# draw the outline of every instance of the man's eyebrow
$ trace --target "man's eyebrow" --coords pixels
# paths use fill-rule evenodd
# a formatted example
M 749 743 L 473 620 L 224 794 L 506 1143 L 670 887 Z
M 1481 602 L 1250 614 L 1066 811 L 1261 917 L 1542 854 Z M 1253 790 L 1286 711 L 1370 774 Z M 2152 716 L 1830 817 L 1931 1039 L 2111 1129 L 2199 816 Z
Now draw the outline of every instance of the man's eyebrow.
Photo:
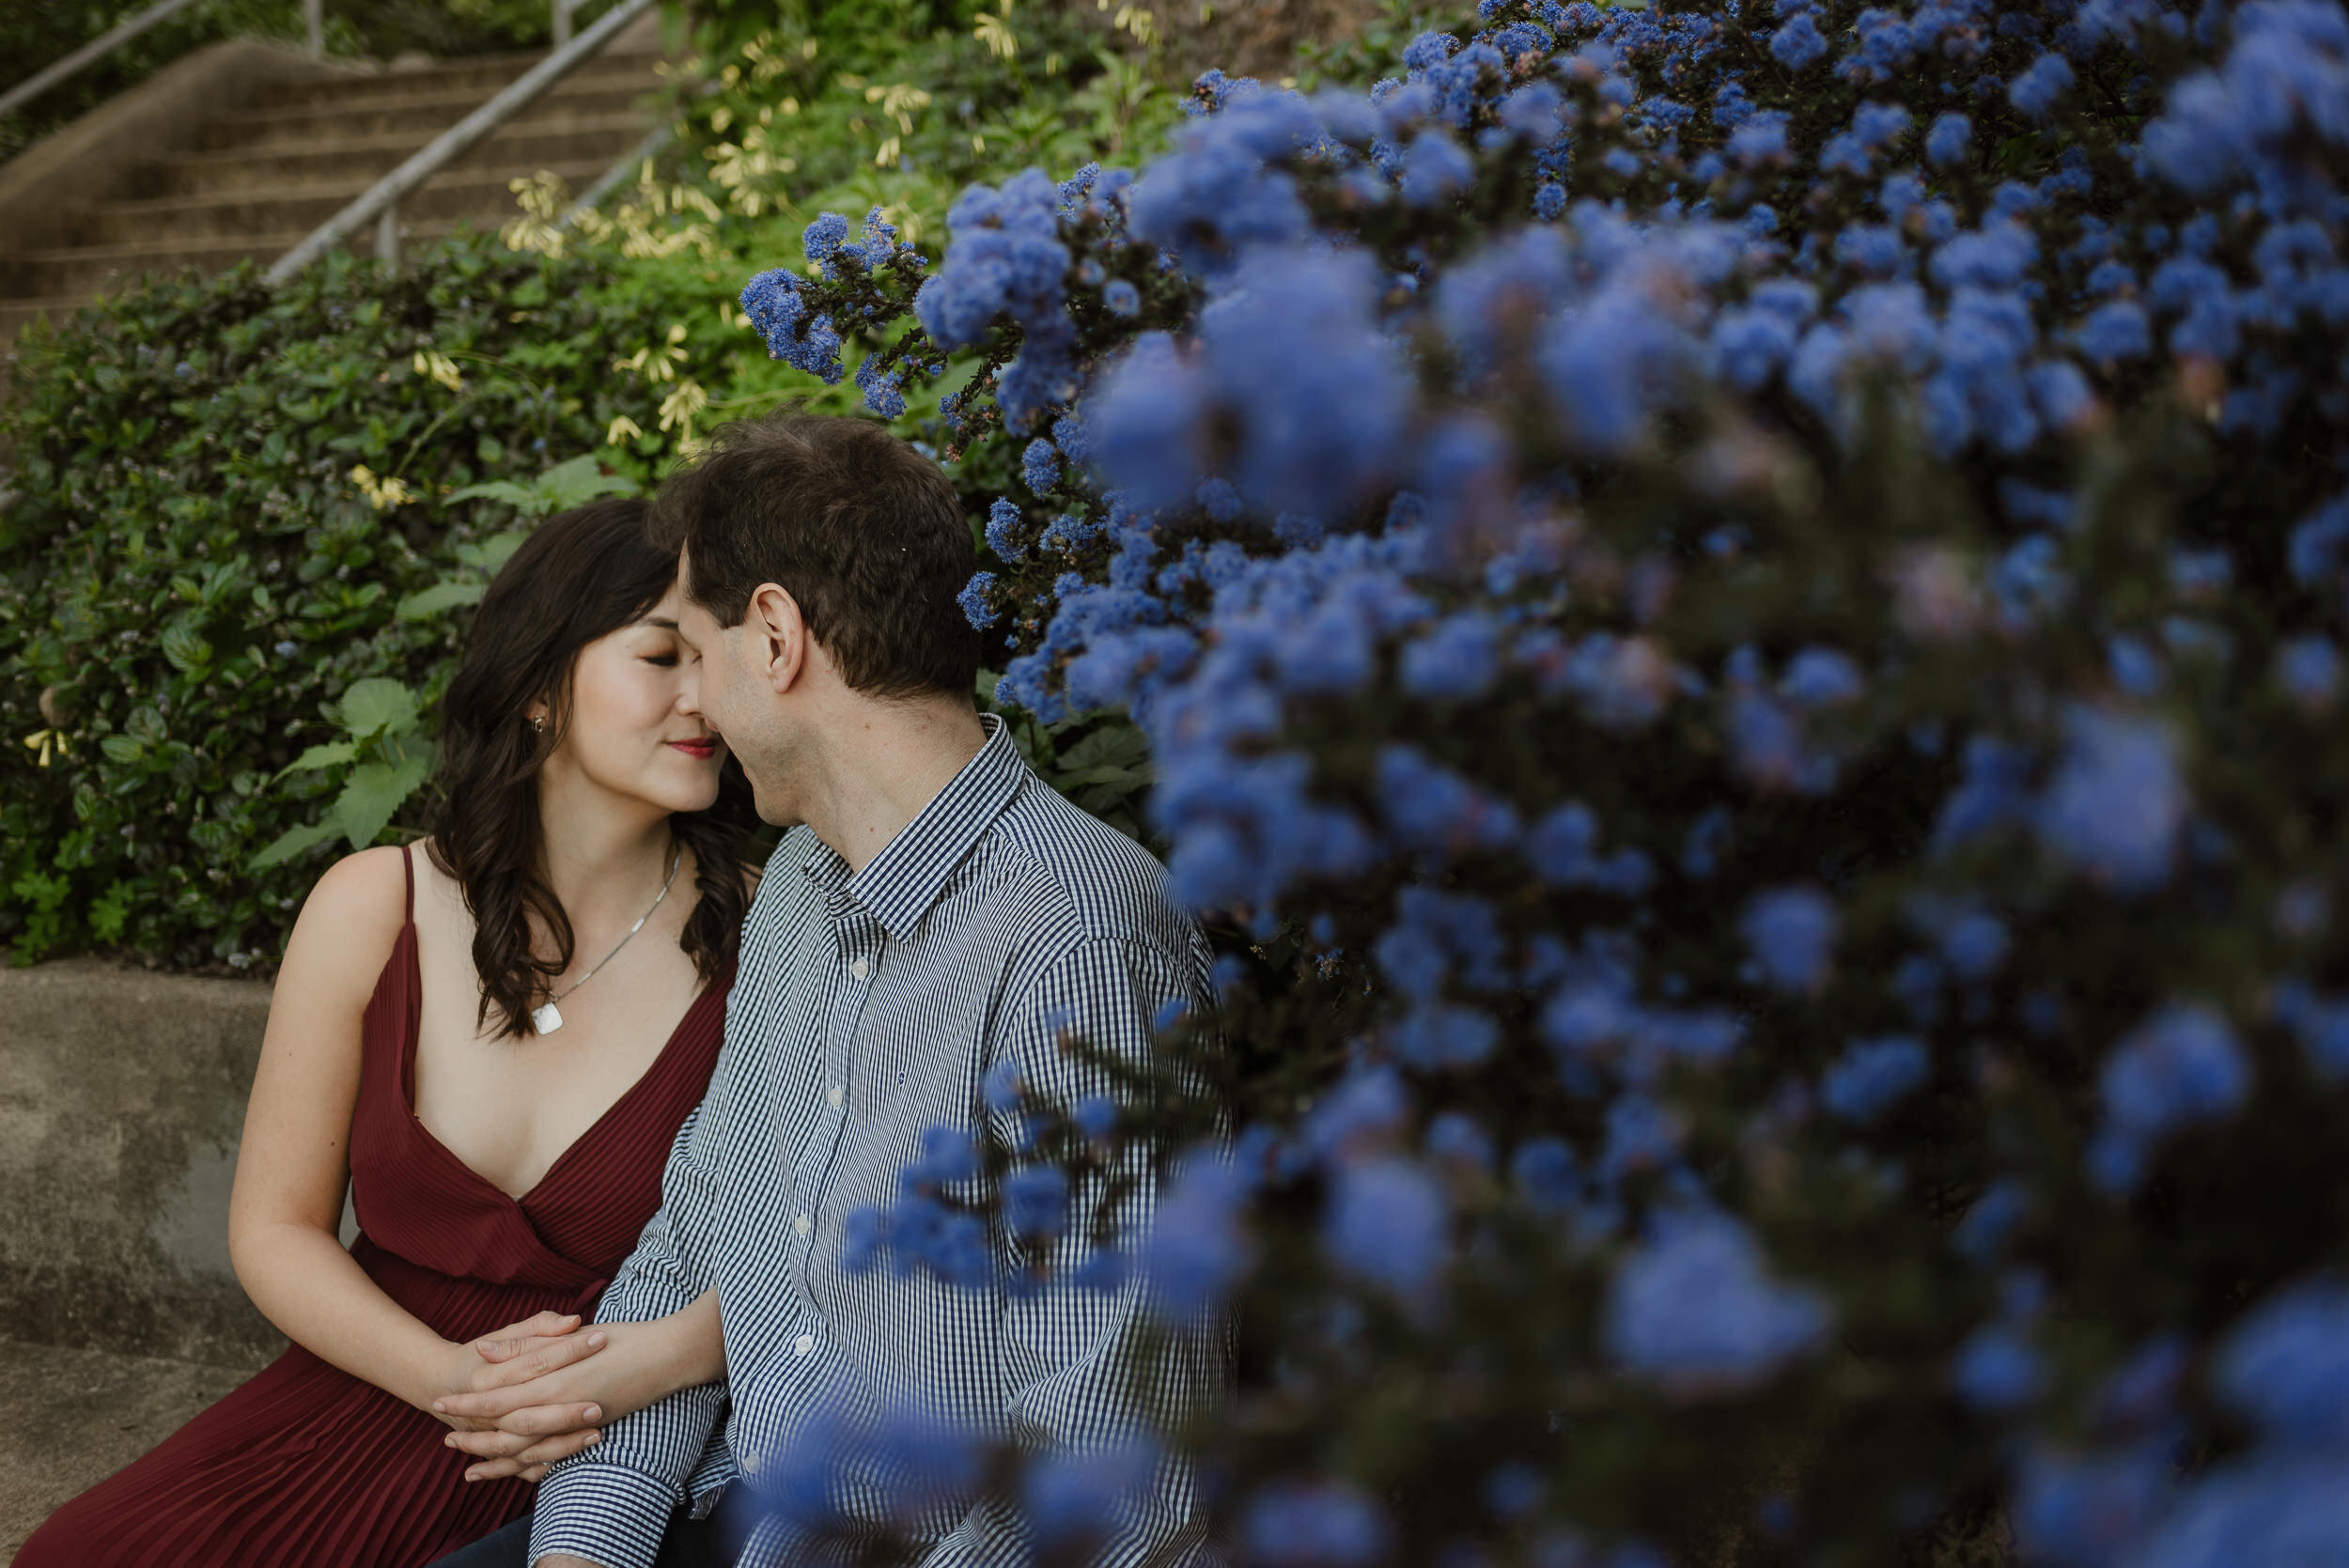
M 653 629 L 677 632 L 680 629 L 678 624 L 676 620 L 663 617 L 652 616 L 644 619 L 640 624 Z

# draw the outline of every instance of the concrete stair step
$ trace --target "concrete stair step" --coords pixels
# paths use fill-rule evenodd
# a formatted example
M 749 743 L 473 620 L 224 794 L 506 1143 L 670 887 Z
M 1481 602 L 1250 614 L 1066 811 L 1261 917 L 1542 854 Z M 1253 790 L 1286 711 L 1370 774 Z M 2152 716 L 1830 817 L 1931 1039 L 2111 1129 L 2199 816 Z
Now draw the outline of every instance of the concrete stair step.
M 419 69 L 390 69 L 368 74 L 353 74 L 337 80 L 276 84 L 256 100 L 256 107 L 290 108 L 323 105 L 343 106 L 420 94 L 469 94 L 483 101 L 546 57 L 543 53 L 524 53 L 439 63 Z M 657 53 L 607 51 L 579 66 L 566 81 L 600 80 L 633 76 L 654 81 Z
M 134 1461 L 259 1370 L 262 1360 L 225 1365 L 0 1340 L 0 1561 L 9 1558 L 55 1508 Z
M 0 352 L 32 318 L 65 316 L 92 298 L 148 274 L 220 271 L 248 258 L 266 262 L 282 255 L 379 179 L 547 56 L 534 52 L 432 63 L 416 69 L 331 69 L 308 80 L 270 85 L 190 133 L 154 139 L 153 159 L 58 204 L 61 223 L 40 248 L 0 252 Z M 646 101 L 661 88 L 661 30 L 649 14 L 401 204 L 405 242 L 419 248 L 465 226 L 490 234 L 516 210 L 511 180 L 544 169 L 579 189 L 601 176 L 638 144 L 651 122 Z M 354 251 L 372 250 L 371 232 L 348 241 Z
M 204 127 L 200 145 L 209 150 L 309 140 L 313 144 L 401 132 L 436 133 L 452 126 L 486 101 L 481 93 L 446 92 L 409 95 L 352 105 L 325 104 L 239 111 L 218 116 Z M 559 83 L 537 101 L 529 114 L 614 115 L 629 112 L 653 88 L 650 79 L 608 81 L 591 78 Z
M 144 275 L 174 273 L 189 266 L 208 273 L 222 271 L 248 258 L 267 263 L 306 239 L 310 228 L 295 228 L 270 233 L 230 235 L 181 240 L 160 245 L 136 244 L 66 248 L 25 252 L 0 257 L 0 300 L 62 296 L 80 290 L 111 292 Z M 469 225 L 477 232 L 491 232 L 499 225 L 496 219 L 449 217 L 418 219 L 403 223 L 403 237 L 411 247 L 428 243 Z M 366 251 L 373 243 L 372 229 L 353 238 L 349 248 Z
M 158 245 L 212 236 L 316 228 L 369 188 L 370 180 L 347 179 L 212 193 L 198 196 L 106 202 L 93 207 L 73 220 L 73 239 L 79 246 Z M 503 168 L 447 169 L 400 203 L 403 216 L 417 220 L 463 217 L 504 219 L 514 211 L 513 175 Z M 608 168 L 611 159 L 584 158 L 546 165 L 577 189 L 595 179 Z
M 412 132 L 281 147 L 250 147 L 183 156 L 141 166 L 124 195 L 134 199 L 187 196 L 321 180 L 355 179 L 367 184 L 390 172 L 425 144 Z M 641 115 L 531 115 L 506 126 L 450 166 L 454 169 L 495 166 L 519 172 L 552 163 L 603 157 L 608 164 L 635 146 L 648 127 Z
M 523 73 L 544 54 L 528 53 L 488 56 L 408 69 L 394 68 L 366 74 L 354 73 L 339 80 L 272 84 L 255 96 L 253 107 L 284 108 L 350 103 L 419 93 L 470 92 L 483 99 Z
M 0 347 L 12 343 L 24 327 L 37 318 L 46 316 L 54 324 L 60 323 L 82 306 L 91 303 L 92 296 L 85 294 L 68 294 L 42 298 L 25 298 L 0 300 Z

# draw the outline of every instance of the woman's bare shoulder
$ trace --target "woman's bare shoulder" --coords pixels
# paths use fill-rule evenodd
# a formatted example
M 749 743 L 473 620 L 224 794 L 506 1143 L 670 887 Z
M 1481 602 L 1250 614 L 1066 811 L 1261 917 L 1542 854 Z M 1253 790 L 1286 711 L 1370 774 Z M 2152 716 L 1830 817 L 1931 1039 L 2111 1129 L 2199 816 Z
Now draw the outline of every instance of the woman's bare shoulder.
M 408 876 L 399 846 L 375 846 L 339 859 L 319 878 L 303 905 L 287 955 L 288 965 L 296 966 L 305 957 L 335 957 L 334 969 L 343 969 L 350 958 L 372 956 L 378 965 L 387 956 L 409 918 Z

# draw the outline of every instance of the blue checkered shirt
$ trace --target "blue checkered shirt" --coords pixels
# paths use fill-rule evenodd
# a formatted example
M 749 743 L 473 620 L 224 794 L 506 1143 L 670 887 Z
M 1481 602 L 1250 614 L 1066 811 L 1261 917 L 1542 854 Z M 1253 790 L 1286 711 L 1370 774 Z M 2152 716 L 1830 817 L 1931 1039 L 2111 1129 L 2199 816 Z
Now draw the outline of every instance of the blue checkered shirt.
M 1149 1315 L 1139 1279 L 1109 1292 L 1067 1284 L 1015 1293 L 1007 1238 L 991 1233 L 992 1288 L 843 1266 L 845 1217 L 861 1206 L 891 1203 L 931 1124 L 1012 1138 L 1017 1129 L 985 1107 L 987 1074 L 1009 1058 L 1029 1088 L 1064 1104 L 1110 1089 L 1104 1073 L 1060 1048 L 1064 1030 L 1139 1062 L 1153 1048 L 1154 1023 L 1167 1002 L 1206 1005 L 1210 955 L 1195 926 L 1165 894 L 1163 867 L 1130 840 L 1067 803 L 1029 770 L 1001 721 L 988 715 L 984 748 L 860 873 L 800 827 L 773 853 L 746 925 L 722 1054 L 705 1100 L 680 1130 L 663 1176 L 663 1203 L 598 1310 L 602 1321 L 643 1321 L 679 1311 L 714 1285 L 722 1307 L 727 1383 L 685 1390 L 608 1426 L 599 1446 L 552 1470 L 538 1493 L 530 1560 L 561 1551 L 614 1568 L 650 1568 L 674 1510 L 707 1507 L 732 1479 L 787 1465 L 827 1418 L 918 1413 L 1034 1449 L 1108 1450 L 1143 1423 L 1128 1349 Z M 1120 1521 L 1099 1560 L 1124 1568 L 1212 1562 L 1189 1470 L 1170 1460 Z M 1017 1514 L 983 1498 L 946 1498 L 914 1524 L 923 1568 L 1003 1568 L 1031 1557 Z M 1154 1348 L 1152 1399 L 1158 1420 L 1217 1397 L 1227 1374 L 1226 1341 L 1210 1328 Z M 743 1560 L 788 1564 L 814 1557 L 770 1521 Z M 1112 1212 L 1128 1244 L 1147 1228 L 1155 1190 L 1145 1178 Z M 852 1486 L 833 1499 L 854 1528 L 880 1529 L 891 1505 Z M 1089 1255 L 1073 1234 L 1050 1261 L 1063 1281 Z M 1072 1212 L 1081 1222 L 1100 1187 L 1078 1183 Z

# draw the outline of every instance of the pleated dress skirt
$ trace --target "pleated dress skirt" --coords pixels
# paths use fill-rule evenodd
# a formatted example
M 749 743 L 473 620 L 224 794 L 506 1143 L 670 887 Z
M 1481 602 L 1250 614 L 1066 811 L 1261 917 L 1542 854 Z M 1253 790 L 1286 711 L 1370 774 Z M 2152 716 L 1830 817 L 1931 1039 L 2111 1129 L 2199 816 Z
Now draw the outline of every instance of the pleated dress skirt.
M 519 1479 L 466 1483 L 467 1455 L 444 1446 L 443 1422 L 296 1346 L 129 1468 L 68 1503 L 18 1551 L 13 1568 L 419 1568 L 529 1512 L 534 1487 Z M 479 1176 L 442 1145 L 413 1114 L 414 1051 L 421 986 L 412 922 L 403 928 L 365 1014 L 363 1070 L 350 1142 L 352 1196 L 362 1233 L 351 1254 L 391 1298 L 450 1342 L 463 1343 L 542 1311 L 589 1312 L 659 1204 L 661 1170 L 677 1129 L 706 1091 L 721 1040 L 727 978 L 697 998 L 646 1074 L 519 1200 Z

